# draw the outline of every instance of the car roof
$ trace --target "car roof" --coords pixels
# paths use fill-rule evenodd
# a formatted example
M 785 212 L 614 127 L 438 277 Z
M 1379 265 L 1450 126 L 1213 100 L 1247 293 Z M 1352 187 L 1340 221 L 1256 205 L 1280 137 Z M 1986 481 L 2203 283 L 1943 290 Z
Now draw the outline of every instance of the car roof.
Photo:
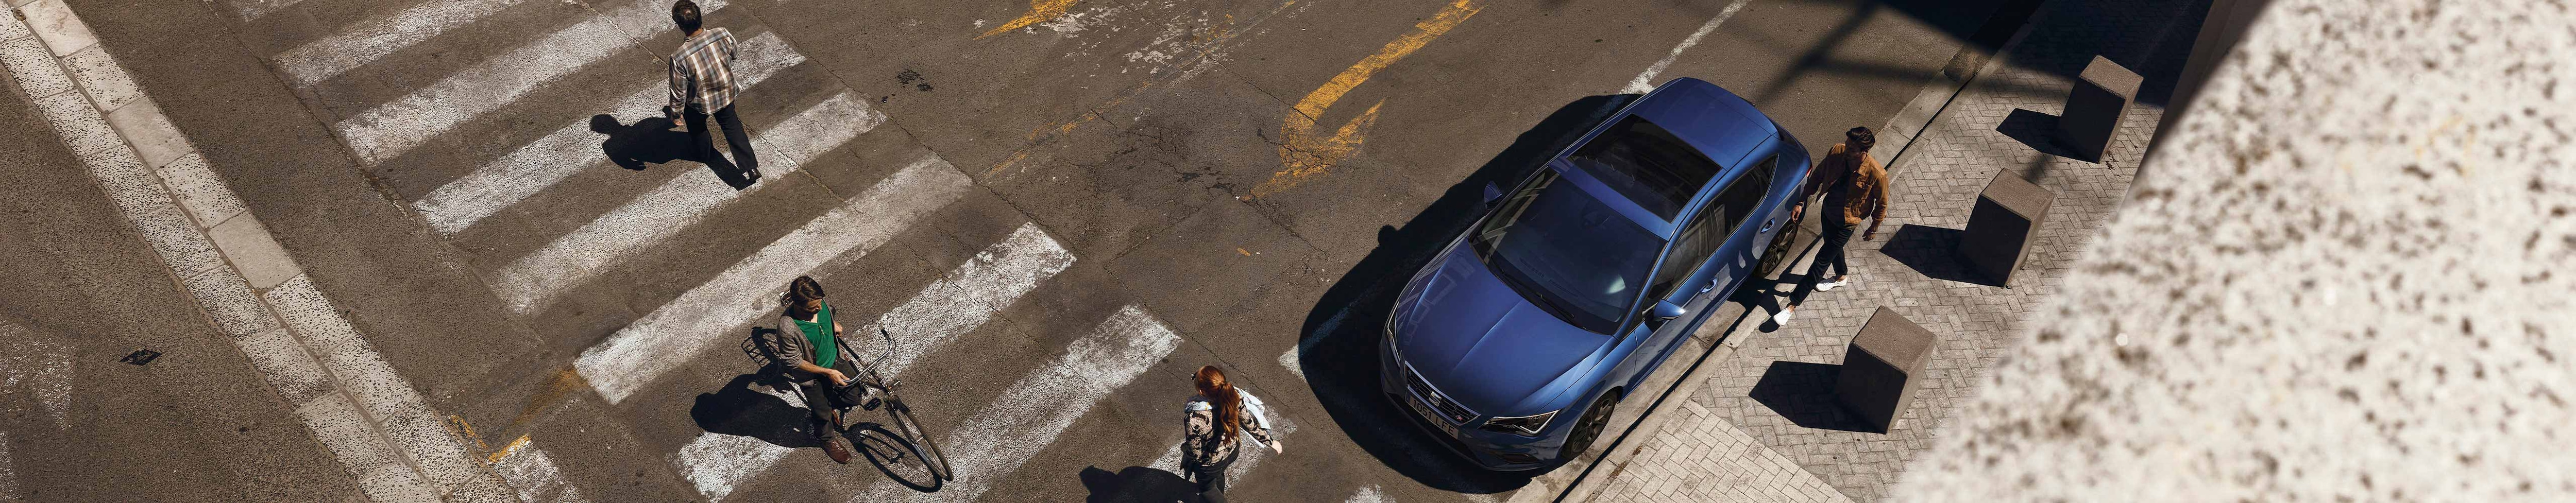
M 1743 157 L 1778 132 L 1776 125 L 1746 100 L 1714 84 L 1697 79 L 1684 77 L 1667 82 L 1630 106 L 1628 113 L 1642 117 L 1698 148 L 1728 171 L 1732 171 Z

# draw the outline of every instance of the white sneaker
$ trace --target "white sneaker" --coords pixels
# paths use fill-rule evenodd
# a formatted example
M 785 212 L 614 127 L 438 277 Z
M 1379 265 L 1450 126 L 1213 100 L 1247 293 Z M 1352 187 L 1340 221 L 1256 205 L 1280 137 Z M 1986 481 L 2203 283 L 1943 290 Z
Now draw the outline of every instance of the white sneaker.
M 1848 286 L 1853 282 L 1848 275 L 1839 280 L 1819 284 L 1816 288 L 1816 292 L 1829 291 L 1838 288 Z
M 1771 316 L 1773 323 L 1779 326 L 1785 326 L 1788 321 L 1793 317 L 1794 309 L 1785 309 Z

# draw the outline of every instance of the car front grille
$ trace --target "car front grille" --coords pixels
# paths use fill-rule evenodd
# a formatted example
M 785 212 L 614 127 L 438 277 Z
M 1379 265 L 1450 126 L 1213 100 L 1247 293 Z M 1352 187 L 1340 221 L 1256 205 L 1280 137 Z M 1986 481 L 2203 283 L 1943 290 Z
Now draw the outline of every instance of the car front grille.
M 1401 364 L 1406 386 L 1415 399 L 1429 406 L 1432 410 L 1436 411 L 1452 424 L 1463 423 L 1472 419 L 1476 416 L 1475 412 L 1457 403 L 1433 387 L 1408 364 Z

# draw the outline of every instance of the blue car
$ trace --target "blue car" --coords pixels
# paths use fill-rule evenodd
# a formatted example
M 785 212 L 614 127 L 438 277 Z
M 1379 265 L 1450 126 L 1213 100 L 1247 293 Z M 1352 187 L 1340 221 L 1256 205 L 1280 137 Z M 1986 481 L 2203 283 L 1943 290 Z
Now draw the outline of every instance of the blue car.
M 1624 107 L 1513 187 L 1487 185 L 1485 215 L 1413 275 L 1394 304 L 1381 347 L 1381 387 L 1405 412 L 1446 440 L 1442 442 L 1489 470 L 1511 471 L 1550 468 L 1585 451 L 1597 439 L 1616 404 L 1679 346 L 1747 278 L 1775 268 L 1788 257 L 1794 206 L 1810 165 L 1806 148 L 1744 99 L 1706 81 L 1684 78 L 1671 81 Z

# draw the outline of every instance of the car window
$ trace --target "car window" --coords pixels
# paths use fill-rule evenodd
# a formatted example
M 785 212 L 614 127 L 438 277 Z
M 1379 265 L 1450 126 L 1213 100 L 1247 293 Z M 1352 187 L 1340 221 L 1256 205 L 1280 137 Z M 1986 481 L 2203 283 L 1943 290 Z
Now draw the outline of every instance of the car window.
M 1720 171 L 1720 166 L 1665 129 L 1637 116 L 1628 116 L 1570 155 L 1569 160 L 1629 199 L 1667 221 L 1675 220 L 1680 210 Z
M 1656 274 L 1656 281 L 1650 290 L 1655 298 L 1669 298 L 1679 282 L 1694 272 L 1712 256 L 1734 230 L 1742 225 L 1757 210 L 1773 179 L 1772 172 L 1779 158 L 1774 156 L 1763 161 L 1729 184 L 1712 203 L 1694 215 L 1678 234 Z
M 1529 301 L 1573 325 L 1600 334 L 1610 334 L 1625 319 L 1626 311 L 1645 290 L 1647 277 L 1665 240 L 1636 224 L 1584 190 L 1567 182 L 1554 170 L 1544 170 L 1502 202 L 1493 214 L 1468 237 L 1479 258 L 1502 280 Z

